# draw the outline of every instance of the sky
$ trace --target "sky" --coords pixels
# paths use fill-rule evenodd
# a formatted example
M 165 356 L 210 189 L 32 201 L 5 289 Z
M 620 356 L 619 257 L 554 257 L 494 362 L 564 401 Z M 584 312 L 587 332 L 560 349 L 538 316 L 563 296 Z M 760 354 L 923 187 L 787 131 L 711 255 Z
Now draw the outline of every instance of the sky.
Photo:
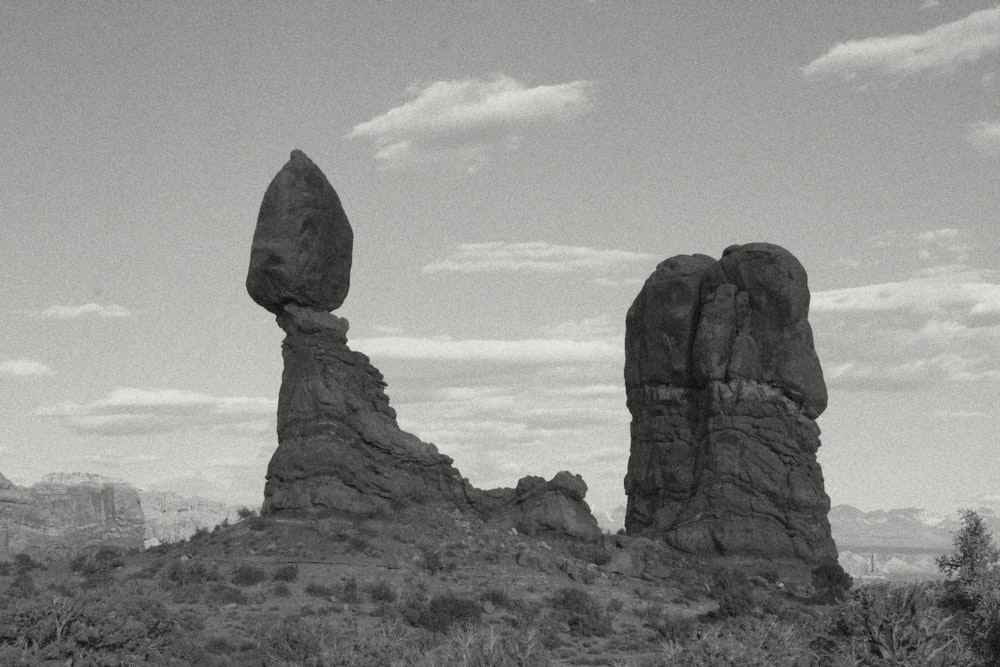
M 48 472 L 77 471 L 254 506 L 262 500 L 265 469 L 276 442 L 274 414 L 281 373 L 280 328 L 245 292 L 244 282 L 257 212 L 267 184 L 296 148 L 305 151 L 337 189 L 355 233 L 351 292 L 337 314 L 350 320 L 349 343 L 382 370 L 402 427 L 439 446 L 478 487 L 512 486 L 525 474 L 582 473 L 595 508 L 622 506 L 630 435 L 623 380 L 625 312 L 658 261 L 680 254 L 720 255 L 730 244 L 763 241 L 784 245 L 806 266 L 812 297 L 810 320 L 830 394 L 819 455 L 831 501 L 864 509 L 949 506 L 1000 491 L 1000 264 L 1000 6 L 990 2 L 592 2 L 555 0 L 543 3 L 461 2 L 104 3 L 0 2 L 0 471 L 15 483 L 30 484 Z

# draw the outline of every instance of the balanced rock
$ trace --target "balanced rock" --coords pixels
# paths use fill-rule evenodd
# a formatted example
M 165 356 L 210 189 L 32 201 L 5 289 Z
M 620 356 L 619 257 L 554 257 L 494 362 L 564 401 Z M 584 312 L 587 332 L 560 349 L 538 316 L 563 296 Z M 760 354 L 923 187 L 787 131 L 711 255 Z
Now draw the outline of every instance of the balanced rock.
M 250 295 L 259 305 L 278 315 L 286 304 L 293 304 L 329 312 L 340 307 L 348 294 L 353 244 L 353 233 L 338 196 L 320 169 L 301 151 L 293 150 L 290 159 L 269 184 L 260 207 L 252 248 L 246 286 Z
M 399 428 L 382 376 L 365 355 L 351 350 L 347 343 L 348 321 L 330 313 L 347 296 L 352 234 L 335 192 L 319 169 L 300 152 L 296 151 L 267 188 L 253 243 L 246 287 L 256 302 L 277 315 L 277 322 L 286 334 L 281 347 L 284 363 L 277 415 L 278 446 L 269 463 L 262 513 L 312 517 L 333 513 L 383 515 L 412 506 L 436 507 L 475 514 L 481 519 L 505 525 L 531 526 L 533 530 L 597 539 L 601 533 L 583 498 L 587 487 L 578 476 L 560 472 L 551 482 L 527 477 L 514 489 L 504 488 L 485 491 L 474 488 L 436 447 Z
M 814 420 L 826 408 L 827 394 L 808 319 L 809 294 L 806 271 L 792 254 L 775 244 L 756 243 L 726 248 L 720 261 L 701 255 L 672 257 L 658 264 L 626 315 L 625 374 L 628 407 L 632 415 L 631 449 L 625 485 L 627 497 L 626 532 L 661 538 L 674 547 L 695 553 L 789 558 L 812 563 L 835 561 L 837 556 L 827 516 L 830 504 L 816 457 L 820 431 Z

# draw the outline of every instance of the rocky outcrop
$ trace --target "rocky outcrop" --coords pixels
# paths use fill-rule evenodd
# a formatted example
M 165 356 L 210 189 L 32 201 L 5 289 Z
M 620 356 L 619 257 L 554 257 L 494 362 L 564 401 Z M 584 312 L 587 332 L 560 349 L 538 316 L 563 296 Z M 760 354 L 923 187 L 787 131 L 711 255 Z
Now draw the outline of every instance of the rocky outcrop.
M 625 376 L 628 406 L 632 415 L 630 456 L 625 484 L 627 496 L 626 529 L 629 534 L 660 537 L 676 548 L 695 553 L 790 558 L 812 563 L 835 561 L 837 556 L 827 517 L 830 505 L 816 457 L 820 431 L 814 420 L 826 408 L 827 394 L 808 319 L 809 293 L 805 270 L 794 256 L 777 245 L 755 243 L 727 248 L 719 261 L 703 255 L 677 256 L 661 262 L 637 296 L 627 314 Z
M 39 559 L 50 560 L 65 557 L 99 544 L 111 544 L 127 549 L 139 549 L 143 547 L 144 522 L 138 491 L 126 483 L 94 475 L 72 474 L 53 474 L 29 488 L 15 486 L 4 478 L 0 481 L 0 560 L 9 559 L 13 554 L 25 553 Z
M 385 514 L 416 505 L 476 513 L 485 520 L 506 522 L 548 532 L 597 537 L 601 533 L 583 498 L 587 487 L 578 477 L 562 472 L 548 483 L 538 478 L 524 478 L 515 489 L 477 490 L 464 479 L 446 455 L 398 427 L 395 411 L 390 407 L 382 375 L 365 356 L 347 346 L 348 321 L 330 313 L 346 298 L 351 262 L 352 231 L 336 194 L 320 170 L 301 151 L 293 151 L 290 159 L 267 188 L 257 224 L 246 285 L 252 299 L 277 315 L 277 322 L 286 335 L 282 345 L 284 367 L 278 403 L 278 447 L 269 463 L 262 513 L 307 516 L 344 512 L 354 514 Z

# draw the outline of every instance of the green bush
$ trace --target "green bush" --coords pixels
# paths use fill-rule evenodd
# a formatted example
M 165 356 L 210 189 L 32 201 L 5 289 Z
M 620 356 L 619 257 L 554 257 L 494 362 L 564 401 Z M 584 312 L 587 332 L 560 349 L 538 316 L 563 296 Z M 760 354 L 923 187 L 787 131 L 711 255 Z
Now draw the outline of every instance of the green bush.
M 205 603 L 210 604 L 222 605 L 233 604 L 242 605 L 248 602 L 246 594 L 239 588 L 223 583 L 216 583 L 209 587 L 208 591 L 205 597 Z
M 333 597 L 335 593 L 333 589 L 325 585 L 316 583 L 311 583 L 306 586 L 305 591 L 308 595 L 316 597 L 326 598 Z
M 220 581 L 222 576 L 216 565 L 194 560 L 182 561 L 173 561 L 167 568 L 166 577 L 169 581 L 181 585 Z
M 850 635 L 856 652 L 871 660 L 905 665 L 960 664 L 964 662 L 951 662 L 948 651 L 956 649 L 959 638 L 958 623 L 937 606 L 933 590 L 927 582 L 905 586 L 877 584 L 853 590 L 838 610 L 835 622 L 842 633 Z
M 345 583 L 342 590 L 341 599 L 344 603 L 354 604 L 361 601 L 361 596 L 359 591 L 358 580 L 354 577 L 350 577 Z
M 238 518 L 241 520 L 245 520 L 257 516 L 257 512 L 245 506 L 241 506 L 237 511 Z
M 446 592 L 431 598 L 424 608 L 419 611 L 411 621 L 415 625 L 422 627 L 433 632 L 443 633 L 455 626 L 471 625 L 479 622 L 481 614 L 480 606 L 476 601 L 459 596 L 451 592 Z
M 811 573 L 814 592 L 814 601 L 821 603 L 841 602 L 846 599 L 846 593 L 851 588 L 853 580 L 836 561 L 820 564 Z
M 14 556 L 14 569 L 16 573 L 26 573 L 36 569 L 43 569 L 42 565 L 31 558 L 30 555 L 22 553 Z
M 5 595 L 12 598 L 32 598 L 39 595 L 39 590 L 30 575 L 26 571 L 16 575 L 14 579 L 5 591 Z
M 123 550 L 111 545 L 101 547 L 95 551 L 78 555 L 71 560 L 70 565 L 71 570 L 85 576 L 107 573 L 124 565 Z
M 606 636 L 610 634 L 612 629 L 611 617 L 600 603 L 584 590 L 573 587 L 567 587 L 558 590 L 548 600 L 551 607 L 555 610 L 557 618 L 569 626 L 571 634 L 579 636 Z
M 295 581 L 297 579 L 299 572 L 298 566 L 294 564 L 290 564 L 277 568 L 272 574 L 272 579 L 276 581 L 291 582 Z
M 369 587 L 369 595 L 372 601 L 393 603 L 397 600 L 398 596 L 395 590 L 383 581 L 381 581 Z
M 754 600 L 752 588 L 745 573 L 740 570 L 731 570 L 719 568 L 712 573 L 713 582 L 710 595 L 719 603 L 718 615 L 723 618 L 735 617 L 747 614 L 754 606 Z
M 243 564 L 236 567 L 232 572 L 230 576 L 230 582 L 236 585 L 246 587 L 258 584 L 268 579 L 268 574 L 263 569 L 247 564 Z
M 286 583 L 282 582 L 277 582 L 271 589 L 272 594 L 278 597 L 289 597 L 291 594 L 291 589 Z
M 961 526 L 955 535 L 953 543 L 956 549 L 954 553 L 939 557 L 936 562 L 940 570 L 948 576 L 958 575 L 959 579 L 966 581 L 992 569 L 1000 559 L 1000 553 L 985 522 L 975 511 L 964 509 L 959 511 L 961 516 Z
M 1000 665 L 1000 571 L 995 569 L 978 575 L 966 583 L 963 590 L 964 597 L 970 604 L 971 608 L 968 613 L 964 633 L 972 650 L 986 666 Z
M 254 515 L 254 516 L 249 517 L 248 524 L 250 530 L 259 532 L 267 530 L 267 528 L 271 526 L 273 522 L 270 518 L 258 516 Z
M 8 561 L 0 561 L 0 576 L 9 576 L 11 572 L 12 568 L 12 563 Z

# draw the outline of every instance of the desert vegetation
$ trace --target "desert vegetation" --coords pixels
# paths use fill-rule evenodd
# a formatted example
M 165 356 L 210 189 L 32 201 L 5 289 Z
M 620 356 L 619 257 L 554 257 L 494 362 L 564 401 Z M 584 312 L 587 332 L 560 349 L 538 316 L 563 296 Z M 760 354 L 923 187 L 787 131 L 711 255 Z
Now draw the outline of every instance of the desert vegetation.
M 939 559 L 942 577 L 935 581 L 855 586 L 832 566 L 796 573 L 771 562 L 702 561 L 656 545 L 658 559 L 676 566 L 660 577 L 618 575 L 607 568 L 630 547 L 627 537 L 606 536 L 602 546 L 528 537 L 471 523 L 428 515 L 404 522 L 355 518 L 250 524 L 252 517 L 183 542 L 132 554 L 107 546 L 80 554 L 68 561 L 43 564 L 25 556 L 0 564 L 0 665 L 51 665 L 475 665 L 480 666 L 613 665 L 617 667 L 751 665 L 1000 665 L 1000 573 L 996 545 L 976 513 L 965 512 L 953 553 Z

